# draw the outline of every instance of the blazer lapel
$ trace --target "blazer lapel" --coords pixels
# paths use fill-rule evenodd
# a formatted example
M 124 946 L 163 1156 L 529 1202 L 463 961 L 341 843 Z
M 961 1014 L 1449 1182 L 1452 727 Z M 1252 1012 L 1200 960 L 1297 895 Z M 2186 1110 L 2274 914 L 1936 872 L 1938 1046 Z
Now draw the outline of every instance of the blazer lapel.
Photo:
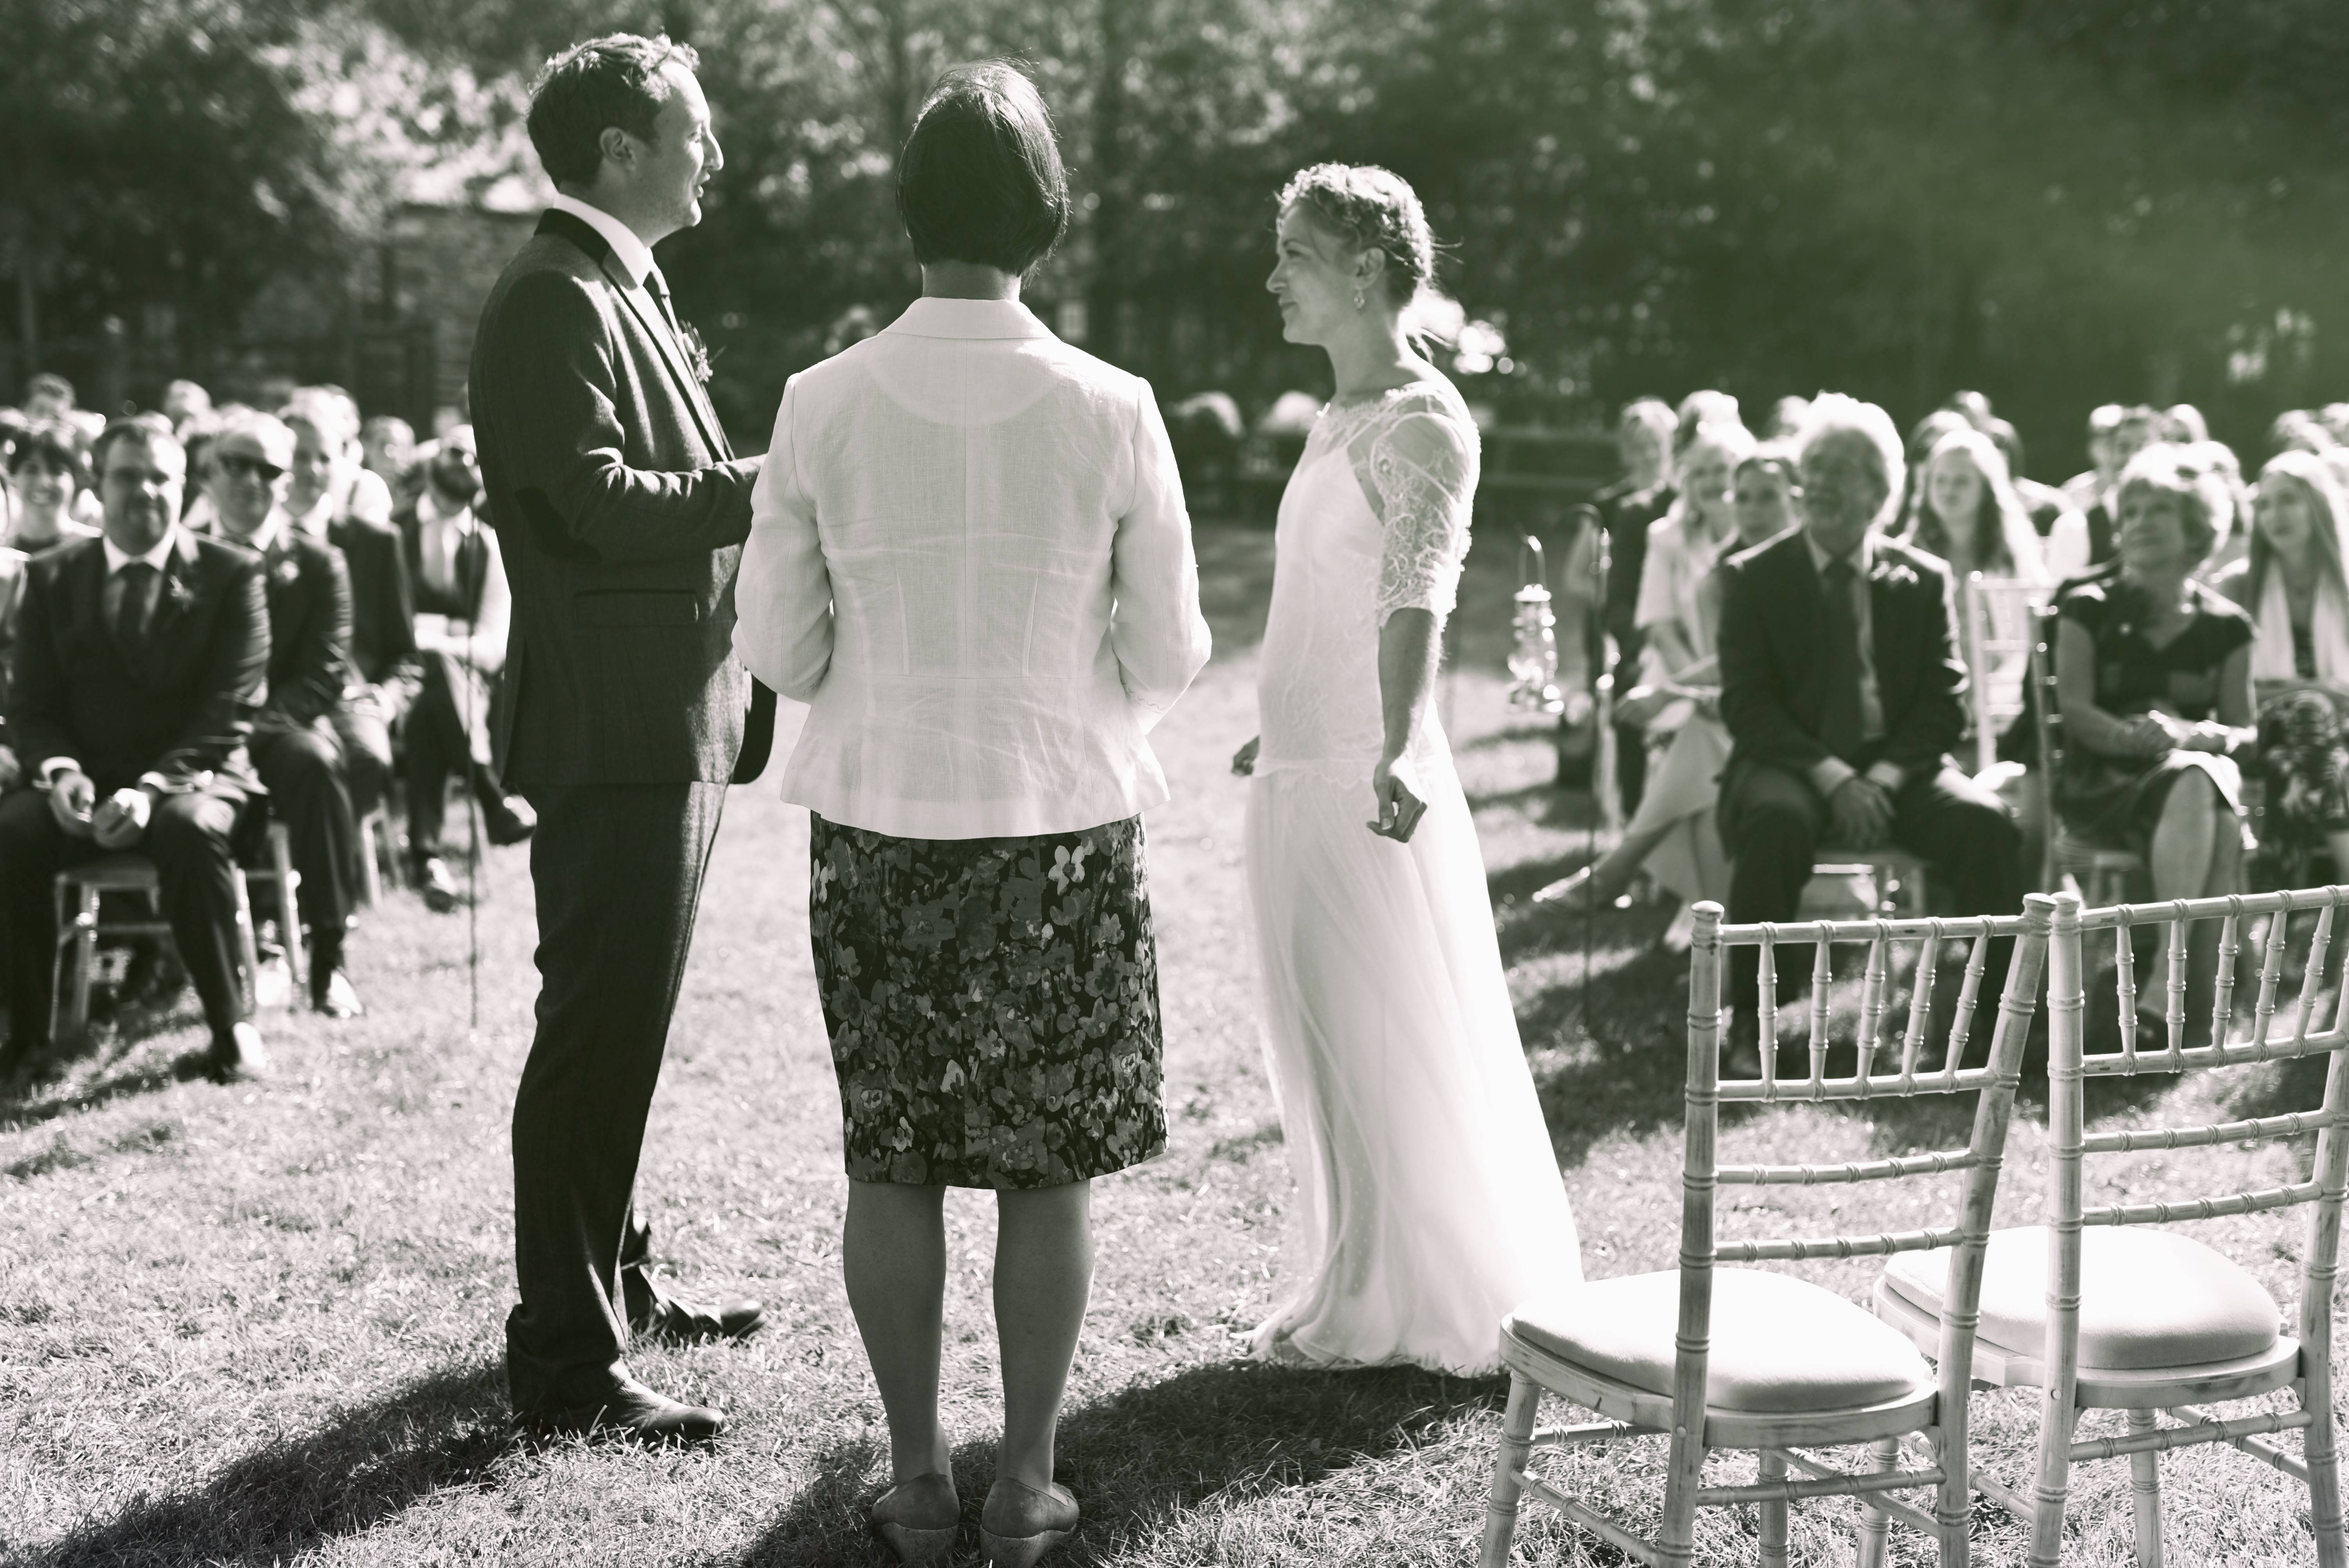
M 602 267 L 641 326 L 653 339 L 678 389 L 683 395 L 705 441 L 715 457 L 722 458 L 726 449 L 713 413 L 707 407 L 699 381 L 684 359 L 683 351 L 647 289 L 629 282 L 626 273 L 607 253 Z

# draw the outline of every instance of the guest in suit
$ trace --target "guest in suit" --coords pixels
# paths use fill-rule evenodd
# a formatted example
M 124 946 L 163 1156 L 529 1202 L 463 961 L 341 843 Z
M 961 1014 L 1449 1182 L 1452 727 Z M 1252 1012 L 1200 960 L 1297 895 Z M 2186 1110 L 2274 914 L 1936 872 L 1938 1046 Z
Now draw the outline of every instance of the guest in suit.
M 472 428 L 457 427 L 441 438 L 428 467 L 428 485 L 416 502 L 397 515 L 405 577 L 413 585 L 419 681 L 404 729 L 410 846 L 423 898 L 437 913 L 455 909 L 460 892 L 444 857 L 442 837 L 449 780 L 460 777 L 481 808 L 486 836 L 497 846 L 523 841 L 535 830 L 535 814 L 527 800 L 506 794 L 492 759 L 489 717 L 494 684 L 505 662 L 512 601 L 497 537 L 476 515 L 480 481 Z
M 2080 511 L 2058 519 L 2047 535 L 2045 556 L 2050 578 L 2060 585 L 2109 566 L 2116 553 L 2116 479 Z M 2108 458 L 2111 472 L 2116 477 L 2141 450 L 2161 438 L 2164 415 L 2147 406 L 2123 408 L 2106 438 L 2099 469 Z
M 1090 1181 L 1148 1159 L 1164 1145 L 1159 1005 L 1140 814 L 1167 795 L 1145 734 L 1185 690 L 1209 654 L 1188 524 L 1171 446 L 1148 385 L 1061 344 L 1018 301 L 1021 276 L 1047 256 L 1068 225 L 1068 189 L 1044 105 L 1025 77 L 995 63 L 949 71 L 925 103 L 900 160 L 897 201 L 924 276 L 924 296 L 879 335 L 794 377 L 784 392 L 743 562 L 737 647 L 761 678 L 812 706 L 784 789 L 813 811 L 811 914 L 819 982 L 843 1097 L 850 1191 L 843 1249 L 847 1290 L 888 1417 L 893 1481 L 872 1518 L 906 1562 L 943 1561 L 959 1512 L 938 1402 L 947 1187 L 993 1189 L 1000 1218 L 993 1287 L 1006 1400 L 1003 1441 L 980 1522 L 990 1562 L 1028 1564 L 1076 1524 L 1077 1501 L 1053 1480 L 1056 1422 L 1090 1288 Z M 960 911 L 945 933 L 921 911 Z
M 10 725 L 25 771 L 37 784 L 0 798 L 0 965 L 5 965 L 12 1026 L 0 1072 L 47 1050 L 55 931 L 51 885 L 57 870 L 110 851 L 137 848 L 157 865 L 163 910 L 212 1034 L 205 1066 L 222 1080 L 262 1071 L 263 1051 L 239 975 L 232 836 L 250 790 L 245 745 L 265 684 L 270 639 L 261 562 L 250 551 L 189 533 L 177 524 L 186 469 L 180 443 L 159 417 L 144 416 L 110 424 L 98 444 L 105 535 L 60 546 L 32 561 L 19 622 Z
M 522 1300 L 507 1323 L 507 1366 L 513 1407 L 523 1420 L 667 1440 L 714 1438 L 723 1415 L 662 1398 L 632 1377 L 624 1356 L 633 1334 L 682 1341 L 746 1335 L 764 1319 L 756 1302 L 706 1312 L 667 1296 L 649 1274 L 649 1232 L 632 1200 L 641 1139 L 689 944 L 704 869 L 737 758 L 764 756 L 747 676 L 732 657 L 733 586 L 758 462 L 735 459 L 705 390 L 698 338 L 677 320 L 651 245 L 700 219 L 699 191 L 722 162 L 689 47 L 619 34 L 571 47 L 547 65 L 534 87 L 527 128 L 559 196 L 488 296 L 470 378 L 487 506 L 512 589 L 512 622 L 503 677 L 512 688 L 498 714 L 510 781 L 538 812 L 532 865 L 539 923 L 537 1029 L 513 1115 L 517 1271 Z
M 32 555 L 70 540 L 96 538 L 98 531 L 76 518 L 77 501 L 88 488 L 88 471 L 78 434 L 62 423 L 53 421 L 33 425 L 16 442 L 8 457 L 11 483 L 18 504 L 9 532 L 0 543 Z
M 1996 798 L 1952 767 L 1949 753 L 1963 731 L 1965 671 L 1952 643 L 1948 573 L 1940 561 L 1876 533 L 1891 518 L 1906 465 L 1898 432 L 1881 408 L 1837 395 L 1818 398 L 1798 444 L 1803 528 L 1726 562 L 1718 650 L 1723 682 L 1721 707 L 1733 747 L 1723 780 L 1721 838 L 1733 859 L 1728 911 L 1732 922 L 1791 921 L 1822 842 L 1866 851 L 1892 842 L 1929 861 L 1957 913 L 2005 913 L 2020 909 L 2023 890 L 2016 828 Z M 1739 1053 L 1748 1047 L 1757 994 L 1755 949 L 1734 954 L 1729 995 L 1740 1025 Z
M 271 635 L 267 702 L 255 717 L 250 749 L 254 769 L 269 793 L 269 814 L 288 830 L 294 867 L 299 874 L 298 911 L 282 911 L 282 918 L 299 918 L 310 934 L 309 997 L 315 1009 L 338 1019 L 357 1016 L 364 1010 L 346 968 L 346 941 L 357 890 L 359 843 L 348 761 L 334 721 L 348 680 L 352 596 L 343 556 L 328 543 L 295 528 L 285 504 L 296 438 L 284 422 L 254 411 L 229 421 L 212 445 L 218 536 L 262 557 Z

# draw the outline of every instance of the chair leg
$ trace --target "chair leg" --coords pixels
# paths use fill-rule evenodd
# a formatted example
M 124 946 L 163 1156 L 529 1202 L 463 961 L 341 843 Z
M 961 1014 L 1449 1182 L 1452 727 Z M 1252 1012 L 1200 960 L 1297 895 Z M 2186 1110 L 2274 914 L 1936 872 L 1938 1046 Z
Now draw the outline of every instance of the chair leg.
M 359 823 L 360 896 L 365 906 L 373 907 L 381 902 L 382 888 L 375 817 L 371 814 L 361 819 Z
M 47 1021 L 47 1037 L 53 1042 L 57 1038 L 58 1027 L 67 953 L 78 940 L 78 929 L 68 921 L 68 883 L 61 878 L 53 884 L 53 926 L 56 935 L 53 950 L 49 1010 Z
M 1765 1501 L 1758 1504 L 1761 1568 L 1786 1568 L 1788 1540 L 1788 1505 L 1783 1501 Z M 1764 1484 L 1785 1480 L 1788 1467 L 1784 1453 L 1778 1450 L 1764 1449 L 1758 1454 L 1758 1480 Z
M 1856 1547 L 1857 1568 L 1883 1568 L 1890 1515 L 1874 1506 L 1863 1496 Z M 1879 1472 L 1897 1468 L 1900 1452 L 1898 1437 L 1876 1439 L 1869 1447 L 1872 1469 Z
M 2312 1526 L 2315 1533 L 2320 1568 L 2349 1568 L 2349 1540 L 2345 1542 L 2338 1470 L 2338 1446 L 2330 1398 L 2310 1403 L 2316 1418 L 2306 1430 L 2303 1453 L 2309 1479 Z
M 2026 1560 L 2028 1568 L 2060 1568 L 2060 1551 L 2067 1492 L 2071 1447 L 2079 1415 L 2078 1409 L 2053 1409 L 2054 1394 L 2042 1390 L 2043 1418 L 2033 1503 L 2032 1539 Z
M 78 1037 L 87 1031 L 89 1015 L 89 1001 L 95 974 L 98 930 L 101 896 L 96 886 L 82 886 L 75 944 L 76 958 L 67 1026 L 71 1036 Z
M 293 867 L 289 831 L 281 824 L 272 824 L 269 830 L 269 847 L 277 892 L 282 943 L 295 995 L 298 996 L 307 982 L 298 898 L 301 874 Z
M 1478 1560 L 1478 1568 L 1506 1568 L 1517 1522 L 1524 1467 L 1529 1462 L 1530 1439 L 1537 1418 L 1540 1386 L 1525 1377 L 1513 1373 Z
M 247 881 L 241 868 L 232 868 L 232 878 L 234 893 L 238 946 L 244 974 L 247 1006 L 258 1008 L 259 954 Z
M 2163 1559 L 2161 1514 L 2158 1484 L 2158 1455 L 2151 1452 L 2131 1454 L 2133 1522 L 2137 1561 L 2140 1568 L 2161 1568 Z M 2130 1409 L 2125 1412 L 2126 1427 L 2131 1435 L 2152 1431 L 2158 1426 L 2156 1411 Z

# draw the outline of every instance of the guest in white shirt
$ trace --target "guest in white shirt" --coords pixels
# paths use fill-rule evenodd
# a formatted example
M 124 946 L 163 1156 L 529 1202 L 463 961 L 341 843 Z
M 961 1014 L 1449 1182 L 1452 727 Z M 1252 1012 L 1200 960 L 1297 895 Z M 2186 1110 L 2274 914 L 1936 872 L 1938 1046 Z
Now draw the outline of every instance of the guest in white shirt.
M 997 1189 L 1001 1214 L 994 1291 L 1003 1362 L 1006 1430 L 981 1523 L 995 1561 L 1025 1563 L 1076 1524 L 1076 1501 L 1051 1480 L 1056 1418 L 1090 1287 L 1090 1180 L 1156 1155 L 1164 1144 L 1155 961 L 1142 864 L 1141 813 L 1168 798 L 1146 736 L 1206 661 L 1209 642 L 1176 464 L 1150 387 L 1063 344 L 1019 303 L 1020 282 L 1066 229 L 1068 191 L 1046 110 L 1026 77 L 993 63 L 951 72 L 926 103 L 900 161 L 897 200 L 924 275 L 924 294 L 892 326 L 790 381 L 753 498 L 753 524 L 738 578 L 736 648 L 753 676 L 812 708 L 782 783 L 786 798 L 812 809 L 812 939 L 843 1092 L 851 1191 L 843 1251 L 848 1290 L 890 1418 L 894 1482 L 874 1517 L 908 1562 L 948 1550 L 957 1510 L 937 1402 L 944 1264 L 941 1200 L 947 1185 Z

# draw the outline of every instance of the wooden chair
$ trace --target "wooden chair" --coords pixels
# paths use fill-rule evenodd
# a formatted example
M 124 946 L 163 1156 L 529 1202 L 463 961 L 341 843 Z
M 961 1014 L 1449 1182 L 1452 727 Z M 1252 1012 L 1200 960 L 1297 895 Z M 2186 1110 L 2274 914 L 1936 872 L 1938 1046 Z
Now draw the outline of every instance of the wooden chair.
M 2133 881 L 2142 877 L 2146 865 L 2141 856 L 2128 850 L 2096 844 L 2065 830 L 2054 806 L 2053 782 L 2062 762 L 2063 731 L 2055 674 L 2055 652 L 2059 612 L 2053 606 L 2033 608 L 2029 668 L 2038 758 L 2031 771 L 2034 801 L 2044 829 L 2040 888 L 2054 893 L 2068 878 L 2091 903 L 2119 904 L 2127 897 Z
M 1691 1563 L 1698 1509 L 1758 1503 L 1764 1565 L 1787 1563 L 1787 1504 L 1807 1498 L 1845 1494 L 1863 1499 L 1860 1561 L 1880 1563 L 1888 1520 L 1898 1518 L 1933 1537 L 1944 1566 L 1966 1562 L 1969 1501 L 1966 1375 L 1973 1346 L 1971 1315 L 1953 1311 L 1938 1346 L 1946 1370 L 1938 1377 L 1908 1342 L 1846 1298 L 1788 1274 L 1715 1264 L 1848 1257 L 1953 1247 L 1961 1260 L 1952 1288 L 1958 1305 L 1970 1304 L 1977 1284 L 2022 1057 L 2045 954 L 2053 902 L 2034 893 L 2021 917 L 1723 927 L 1719 904 L 1697 904 L 1691 968 L 1682 1220 L 1679 1270 L 1599 1281 L 1518 1306 L 1501 1324 L 1501 1356 L 1513 1378 L 1479 1561 L 1482 1568 L 1504 1568 L 1523 1494 L 1531 1493 L 1639 1563 Z M 1720 1104 L 1812 1102 L 1974 1093 L 1973 1133 L 1966 1148 L 1839 1165 L 1716 1165 Z M 1715 1238 L 1715 1188 L 1917 1179 L 1961 1172 L 1961 1196 L 1947 1226 L 1909 1232 L 1722 1243 Z M 1782 1080 L 1766 1047 L 1758 1079 L 1719 1081 L 1723 948 L 1759 946 L 1763 1040 L 1775 1037 L 1775 947 L 1781 942 L 1816 942 L 1808 1077 Z M 1669 1433 L 1669 1468 L 1660 1539 L 1642 1539 L 1534 1473 L 1532 1450 Z M 1866 943 L 1868 957 L 1854 1076 L 1827 1078 L 1828 959 L 1835 943 Z M 2015 939 L 1987 1068 L 1961 1067 L 1992 940 Z M 1942 1066 L 1920 1065 L 1943 939 L 1971 943 Z M 1759 1480 L 1753 1484 L 1705 1485 L 1706 1455 L 1722 1449 L 1758 1450 Z M 1919 950 L 1907 1020 L 1891 1064 L 1893 956 L 1903 944 Z M 1597 1422 L 1536 1429 L 1545 1391 L 1599 1414 Z M 1795 1450 L 1871 1444 L 1874 1468 L 1848 1470 Z M 1936 1454 L 1923 1468 L 1898 1469 L 1894 1443 L 1902 1433 L 1925 1433 Z M 1912 1488 L 1934 1491 L 1930 1514 L 1889 1494 Z
M 1985 771 L 1996 763 L 1999 738 L 2030 705 L 2024 700 L 2030 652 L 2035 640 L 2038 586 L 2020 579 L 1988 577 L 1978 572 L 1970 573 L 1961 587 L 1961 641 L 1969 674 L 1969 711 L 1974 740 L 1974 772 Z M 1991 677 L 2002 667 L 2024 671 L 2011 694 Z
M 1864 873 L 1871 880 L 1877 914 L 1924 918 L 1928 911 L 1928 872 L 1924 861 L 1904 851 L 1889 846 L 1875 851 L 1859 851 L 1826 845 L 1816 852 L 1812 877 L 1831 876 L 1855 877 Z
M 271 821 L 267 829 L 264 862 L 245 872 L 246 881 L 269 885 L 277 906 L 279 940 L 286 959 L 291 982 L 297 995 L 306 983 L 307 975 L 302 924 L 297 902 L 301 876 L 293 864 L 289 832 L 283 823 Z
M 79 1035 L 87 1026 L 98 944 L 100 936 L 171 936 L 171 925 L 160 917 L 160 882 L 154 863 L 140 854 L 127 852 L 101 857 L 58 872 L 53 884 L 57 936 L 54 949 L 49 1032 L 53 1039 Z M 242 867 L 233 869 L 236 911 L 237 940 L 248 995 L 258 1003 L 259 957 L 246 872 Z M 109 892 L 142 898 L 150 913 L 145 920 L 109 921 L 102 917 L 102 900 Z M 269 847 L 273 863 L 290 876 L 290 841 L 282 825 L 271 824 Z
M 2056 905 L 2049 952 L 2051 1033 L 2049 1224 L 1993 1233 L 1978 1302 L 1944 1303 L 1947 1254 L 1912 1253 L 1889 1265 L 1875 1294 L 1879 1315 L 1944 1357 L 1950 1319 L 1980 1320 L 1970 1368 L 1979 1385 L 2040 1388 L 2043 1418 L 2034 1484 L 2025 1491 L 1976 1476 L 1976 1490 L 2032 1523 L 2032 1568 L 2055 1568 L 2072 1464 L 2127 1456 L 2132 1466 L 2137 1561 L 2149 1568 L 2163 1562 L 2157 1456 L 2178 1448 L 2225 1441 L 2307 1486 L 2318 1563 L 2328 1568 L 2346 1564 L 2333 1416 L 2332 1307 L 2349 1142 L 2343 1129 L 2349 991 L 2328 1027 L 2314 1019 L 2326 951 L 2349 887 L 2085 911 L 2067 894 Z M 2302 1057 L 2330 1057 L 2318 1109 L 2205 1124 L 2085 1133 L 2082 1099 L 2085 1077 L 2173 1074 Z M 2196 1148 L 2300 1137 L 2318 1133 L 2313 1170 L 2300 1182 L 2198 1199 L 2084 1207 L 2082 1166 L 2085 1155 Z M 2085 1053 L 2085 946 L 2110 932 L 2120 1018 L 2133 1017 L 2137 995 L 2130 932 L 2140 925 L 2165 926 L 2170 959 L 2166 1049 L 2141 1049 L 2132 1030 L 2118 1052 Z M 2249 1273 L 2199 1241 L 2144 1226 L 2309 1206 L 2297 1336 L 2283 1332 L 2278 1304 Z M 2186 1046 L 2185 930 L 2192 920 L 2220 920 L 2221 963 L 2209 1047 Z M 2234 957 L 2250 919 L 2270 917 L 2249 1036 L 2230 1042 Z M 2292 1022 L 2274 1027 L 2291 912 L 2320 910 Z M 2223 1418 L 2201 1407 L 2290 1388 L 2295 1408 Z M 2075 1424 L 2085 1409 L 2123 1410 L 2127 1435 L 2078 1441 Z M 2268 1433 L 2304 1430 L 2300 1458 L 2266 1440 Z

